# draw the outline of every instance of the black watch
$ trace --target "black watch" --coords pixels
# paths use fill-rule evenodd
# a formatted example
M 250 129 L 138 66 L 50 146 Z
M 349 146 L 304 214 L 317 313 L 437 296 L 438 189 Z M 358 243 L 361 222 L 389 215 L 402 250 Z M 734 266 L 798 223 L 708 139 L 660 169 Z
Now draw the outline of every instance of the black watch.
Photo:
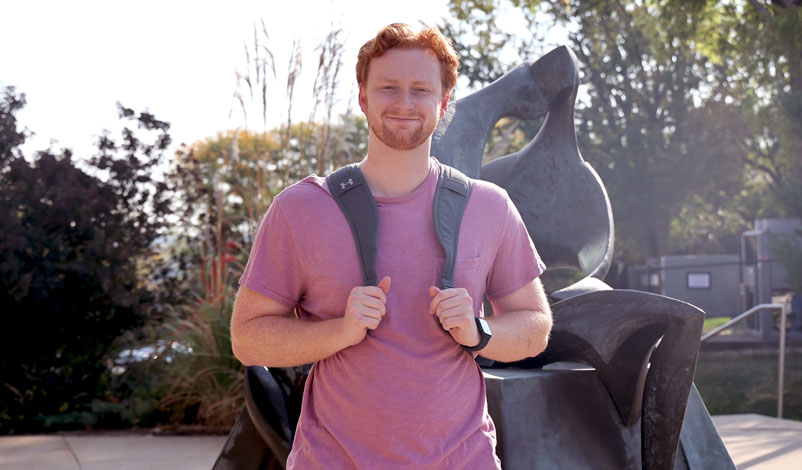
M 475 317 L 475 320 L 480 337 L 480 342 L 476 345 L 471 347 L 462 345 L 467 351 L 478 351 L 484 348 L 488 343 L 492 335 L 491 331 L 487 322 L 483 318 Z

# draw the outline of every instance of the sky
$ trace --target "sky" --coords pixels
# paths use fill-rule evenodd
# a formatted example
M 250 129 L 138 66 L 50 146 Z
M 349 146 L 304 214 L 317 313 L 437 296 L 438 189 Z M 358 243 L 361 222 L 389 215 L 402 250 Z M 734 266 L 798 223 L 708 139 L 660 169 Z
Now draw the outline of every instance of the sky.
M 27 106 L 17 114 L 18 124 L 36 133 L 22 148 L 28 157 L 36 150 L 72 148 L 78 157 L 90 154 L 101 131 L 119 129 L 116 102 L 140 112 L 145 110 L 172 124 L 171 134 L 176 145 L 193 142 L 244 124 L 236 106 L 231 114 L 236 83 L 236 70 L 245 71 L 245 44 L 252 48 L 255 24 L 260 28 L 263 20 L 270 38 L 266 44 L 274 55 L 277 78 L 268 84 L 272 103 L 268 128 L 286 120 L 286 76 L 293 40 L 300 40 L 303 56 L 303 69 L 295 90 L 293 120 L 306 120 L 312 107 L 311 94 L 317 67 L 316 47 L 333 27 L 342 29 L 346 38 L 340 82 L 339 107 L 343 111 L 355 86 L 354 70 L 358 48 L 382 27 L 393 22 L 436 25 L 448 14 L 446 0 L 365 1 L 349 0 L 229 0 L 225 1 L 141 0 L 134 2 L 86 0 L 17 0 L 4 2 L 0 11 L 0 89 L 12 85 L 27 98 Z M 262 130 L 262 121 L 251 116 L 247 124 L 250 129 Z

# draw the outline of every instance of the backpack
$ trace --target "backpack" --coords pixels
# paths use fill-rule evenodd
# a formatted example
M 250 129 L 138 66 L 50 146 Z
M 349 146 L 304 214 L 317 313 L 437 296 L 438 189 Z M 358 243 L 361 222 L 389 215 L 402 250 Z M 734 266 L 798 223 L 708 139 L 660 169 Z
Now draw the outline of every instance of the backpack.
M 376 286 L 378 282 L 375 266 L 376 260 L 378 232 L 378 209 L 374 198 L 357 164 L 350 164 L 334 172 L 327 177 L 326 181 L 332 195 L 349 223 L 356 246 L 362 272 L 364 286 Z M 454 276 L 459 232 L 463 214 L 472 190 L 472 185 L 469 178 L 454 168 L 440 163 L 440 170 L 433 202 L 433 218 L 436 235 L 445 252 L 445 258 L 440 283 L 442 289 L 454 288 Z

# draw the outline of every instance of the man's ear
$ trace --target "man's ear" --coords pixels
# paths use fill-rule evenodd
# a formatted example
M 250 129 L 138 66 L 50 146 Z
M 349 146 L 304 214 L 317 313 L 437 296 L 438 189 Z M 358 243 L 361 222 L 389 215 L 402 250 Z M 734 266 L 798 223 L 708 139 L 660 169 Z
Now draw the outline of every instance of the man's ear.
M 441 107 L 440 114 L 440 118 L 444 117 L 446 110 L 447 110 L 450 97 L 450 93 L 446 93 L 440 103 Z
M 359 100 L 360 109 L 362 110 L 363 114 L 367 115 L 367 100 L 366 91 L 364 85 L 359 85 L 358 102 Z

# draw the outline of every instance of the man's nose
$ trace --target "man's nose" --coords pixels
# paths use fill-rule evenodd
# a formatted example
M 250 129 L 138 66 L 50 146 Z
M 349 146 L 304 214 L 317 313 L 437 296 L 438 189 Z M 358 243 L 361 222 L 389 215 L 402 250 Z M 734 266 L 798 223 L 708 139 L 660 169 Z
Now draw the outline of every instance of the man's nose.
M 403 109 L 409 109 L 413 107 L 413 99 L 411 90 L 406 89 L 402 89 L 398 95 L 397 106 Z

